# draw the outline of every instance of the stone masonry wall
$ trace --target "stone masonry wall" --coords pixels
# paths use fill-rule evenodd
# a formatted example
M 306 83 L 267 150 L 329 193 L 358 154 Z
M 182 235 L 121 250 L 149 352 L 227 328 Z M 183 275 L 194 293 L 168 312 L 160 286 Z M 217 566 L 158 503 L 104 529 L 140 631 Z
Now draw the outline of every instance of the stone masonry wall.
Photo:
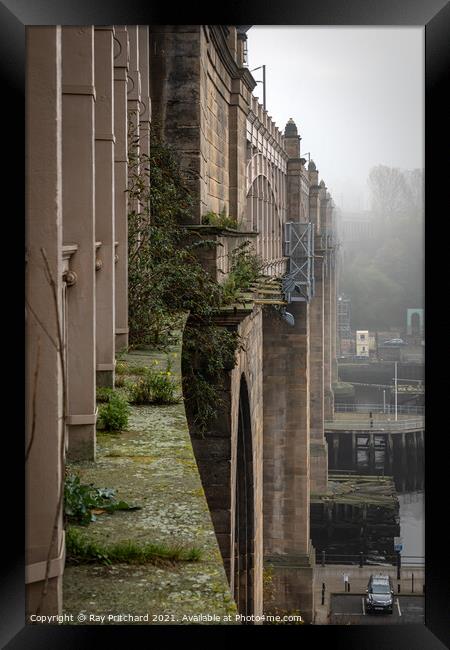
M 237 356 L 237 365 L 224 379 L 223 406 L 218 418 L 205 435 L 196 434 L 191 424 L 190 429 L 193 447 L 219 545 L 232 592 L 234 588 L 234 530 L 235 508 L 236 453 L 241 376 L 245 377 L 249 392 L 252 444 L 254 487 L 254 520 L 253 527 L 255 532 L 253 550 L 254 591 L 253 598 L 255 615 L 262 612 L 263 527 L 262 522 L 262 335 L 262 317 L 261 310 L 256 310 L 241 322 L 237 329 L 243 345 Z
M 294 316 L 296 324 L 292 327 L 284 321 L 272 309 L 265 312 L 263 324 L 264 452 L 264 549 L 265 563 L 274 570 L 275 605 L 286 611 L 299 609 L 306 620 L 311 620 L 313 609 L 313 594 L 311 584 L 312 571 L 309 514 L 310 478 L 309 377 L 309 349 L 310 341 L 308 303 L 299 302 L 290 304 L 289 309 Z

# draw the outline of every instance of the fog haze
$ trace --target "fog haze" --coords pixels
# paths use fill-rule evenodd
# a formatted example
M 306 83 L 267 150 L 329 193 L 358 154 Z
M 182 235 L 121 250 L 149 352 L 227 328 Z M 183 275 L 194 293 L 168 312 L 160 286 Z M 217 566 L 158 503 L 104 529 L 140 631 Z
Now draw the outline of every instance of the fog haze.
M 309 152 L 337 205 L 345 211 L 369 209 L 368 175 L 372 167 L 380 164 L 403 169 L 423 168 L 424 164 L 424 27 L 349 27 L 253 26 L 248 32 L 248 64 L 250 69 L 266 64 L 266 109 L 281 130 L 291 116 L 295 121 L 300 132 L 302 155 Z M 262 103 L 262 85 L 258 84 L 254 91 Z M 262 79 L 262 69 L 252 73 L 257 80 Z

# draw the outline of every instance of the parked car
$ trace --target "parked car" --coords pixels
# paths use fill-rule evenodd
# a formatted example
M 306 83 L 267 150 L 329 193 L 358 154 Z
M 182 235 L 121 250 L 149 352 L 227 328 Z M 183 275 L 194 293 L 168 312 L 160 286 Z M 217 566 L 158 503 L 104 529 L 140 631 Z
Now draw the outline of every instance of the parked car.
M 382 345 L 390 345 L 394 346 L 399 345 L 407 345 L 407 343 L 402 339 L 398 338 L 394 338 L 389 340 L 384 341 Z
M 394 592 L 393 585 L 391 579 L 388 575 L 380 574 L 372 574 L 369 579 L 366 598 L 366 609 L 367 613 L 371 613 L 377 611 L 385 612 L 391 614 L 393 610 Z

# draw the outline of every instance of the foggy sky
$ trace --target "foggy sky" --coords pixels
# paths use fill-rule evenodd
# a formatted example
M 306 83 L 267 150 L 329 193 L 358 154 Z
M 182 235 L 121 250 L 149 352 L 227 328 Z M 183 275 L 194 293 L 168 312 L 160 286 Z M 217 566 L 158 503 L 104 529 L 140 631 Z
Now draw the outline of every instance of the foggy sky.
M 248 64 L 250 70 L 266 63 L 266 109 L 281 130 L 292 116 L 301 134 L 301 154 L 309 152 L 337 205 L 345 211 L 369 209 L 367 179 L 371 167 L 379 164 L 406 169 L 424 168 L 424 27 L 353 27 L 253 26 L 248 32 Z M 253 90 L 262 104 L 262 83 Z M 262 69 L 252 73 L 256 80 L 262 79 Z

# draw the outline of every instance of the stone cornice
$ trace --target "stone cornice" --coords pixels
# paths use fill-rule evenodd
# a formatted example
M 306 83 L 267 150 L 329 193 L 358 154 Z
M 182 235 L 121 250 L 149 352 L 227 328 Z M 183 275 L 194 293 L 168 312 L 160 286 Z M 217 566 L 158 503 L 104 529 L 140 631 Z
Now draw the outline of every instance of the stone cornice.
M 223 235 L 231 237 L 240 237 L 244 236 L 255 237 L 260 233 L 257 231 L 245 231 L 206 224 L 190 224 L 186 225 L 183 225 L 183 228 L 193 231 L 197 231 L 201 233 L 216 235 Z
M 238 66 L 229 49 L 226 37 L 225 26 L 219 25 L 209 25 L 209 35 L 211 40 L 222 63 L 232 79 L 238 79 L 242 80 L 245 86 L 251 91 L 256 87 L 256 82 L 253 77 L 248 68 Z
M 258 116 L 254 112 L 252 108 L 246 117 L 256 130 L 260 131 L 263 136 L 287 162 L 289 158 L 283 146 L 282 141 L 278 140 L 260 120 Z M 276 127 L 275 123 L 272 120 L 272 124 Z M 281 140 L 282 136 L 280 132 L 280 140 Z

